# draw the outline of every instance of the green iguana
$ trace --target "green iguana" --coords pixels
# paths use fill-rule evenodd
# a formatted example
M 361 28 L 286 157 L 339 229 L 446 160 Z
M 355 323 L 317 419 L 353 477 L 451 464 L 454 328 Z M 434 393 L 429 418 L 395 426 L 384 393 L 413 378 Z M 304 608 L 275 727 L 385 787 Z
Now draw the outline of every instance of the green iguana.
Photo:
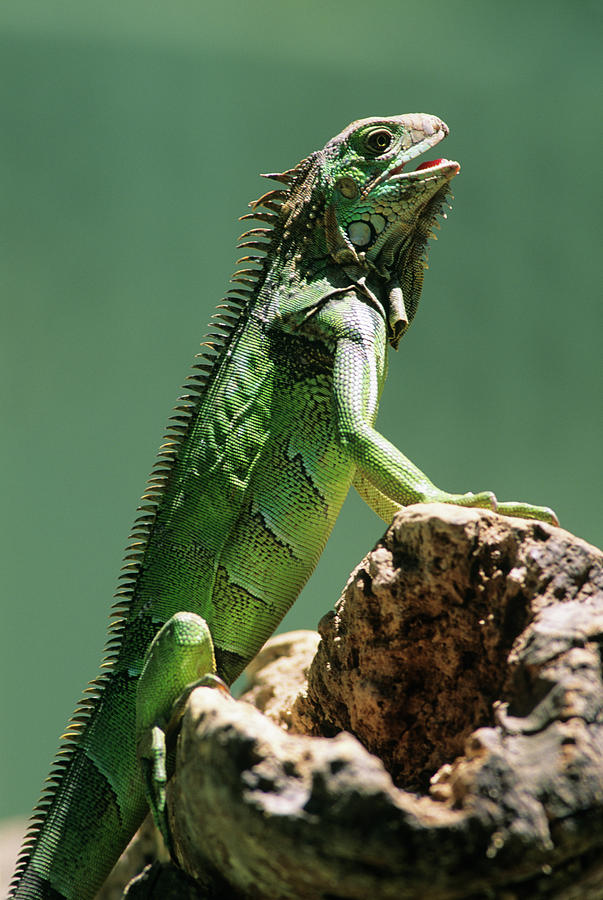
M 448 198 L 450 180 L 460 171 L 459 163 L 440 158 L 407 172 L 406 164 L 444 139 L 449 129 L 439 118 L 424 113 L 358 120 L 291 170 L 267 176 L 280 184 L 253 203 L 246 218 L 260 222 L 240 238 L 245 252 L 228 295 L 216 312 L 209 337 L 180 398 L 141 503 L 129 543 L 101 675 L 92 682 L 71 719 L 23 847 L 9 897 L 21 900 L 92 898 L 150 807 L 169 843 L 165 813 L 166 735 L 174 732 L 186 687 L 218 677 L 230 685 L 269 637 L 312 573 L 351 485 L 387 523 L 399 507 L 426 500 L 497 509 L 500 513 L 557 522 L 551 509 L 520 503 L 498 503 L 491 492 L 454 494 L 440 490 L 373 426 L 387 370 L 387 346 L 397 347 L 415 315 L 422 286 L 428 237 Z

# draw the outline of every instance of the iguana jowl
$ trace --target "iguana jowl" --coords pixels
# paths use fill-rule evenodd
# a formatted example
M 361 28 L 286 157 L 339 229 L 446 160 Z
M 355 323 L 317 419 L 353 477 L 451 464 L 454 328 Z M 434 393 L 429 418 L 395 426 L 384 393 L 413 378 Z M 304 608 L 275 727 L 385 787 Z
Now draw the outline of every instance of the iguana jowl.
M 428 500 L 492 508 L 506 514 L 556 521 L 550 509 L 517 503 L 497 503 L 492 492 L 458 495 L 441 491 L 373 427 L 386 374 L 387 344 L 396 347 L 414 317 L 422 286 L 427 241 L 460 165 L 442 158 L 408 172 L 405 165 L 447 136 L 447 127 L 439 118 L 424 114 L 358 120 L 290 171 L 270 176 L 281 184 L 252 204 L 251 218 L 260 223 L 241 237 L 246 254 L 232 280 L 234 285 L 214 317 L 212 331 L 180 399 L 141 504 L 131 536 L 107 647 L 103 673 L 91 684 L 71 720 L 22 851 L 10 897 L 24 899 L 86 900 L 94 895 L 147 811 L 146 793 L 163 830 L 164 736 L 175 702 L 187 685 L 214 671 L 230 684 L 271 634 L 313 571 L 351 484 L 386 522 L 400 506 Z

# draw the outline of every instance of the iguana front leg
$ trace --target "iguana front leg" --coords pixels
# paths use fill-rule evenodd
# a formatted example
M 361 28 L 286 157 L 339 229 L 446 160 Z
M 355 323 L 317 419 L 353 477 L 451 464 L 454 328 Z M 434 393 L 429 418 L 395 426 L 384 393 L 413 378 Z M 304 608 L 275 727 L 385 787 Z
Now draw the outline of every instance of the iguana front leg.
M 171 617 L 156 634 L 147 651 L 137 689 L 136 732 L 137 755 L 142 769 L 147 798 L 154 819 L 172 856 L 173 846 L 168 824 L 165 805 L 168 774 L 168 754 L 165 739 L 174 733 L 182 716 L 186 700 L 193 689 L 201 685 L 217 686 L 228 693 L 228 689 L 217 675 L 213 642 L 210 630 L 204 619 L 194 613 L 180 612 Z
M 404 507 L 400 504 L 396 503 L 386 496 L 371 483 L 361 470 L 357 470 L 353 476 L 352 483 L 360 496 L 369 507 L 385 522 L 389 524 L 396 512 Z
M 437 488 L 425 474 L 373 427 L 377 407 L 381 374 L 379 370 L 383 357 L 380 351 L 384 344 L 383 326 L 372 311 L 367 312 L 360 299 L 352 295 L 322 312 L 321 324 L 337 337 L 333 379 L 334 405 L 337 430 L 341 441 L 356 467 L 355 484 L 361 495 L 378 514 L 385 519 L 399 507 L 421 502 L 443 502 L 463 506 L 489 508 L 503 514 L 541 520 L 559 524 L 552 509 L 519 502 L 499 503 L 492 492 L 453 494 Z

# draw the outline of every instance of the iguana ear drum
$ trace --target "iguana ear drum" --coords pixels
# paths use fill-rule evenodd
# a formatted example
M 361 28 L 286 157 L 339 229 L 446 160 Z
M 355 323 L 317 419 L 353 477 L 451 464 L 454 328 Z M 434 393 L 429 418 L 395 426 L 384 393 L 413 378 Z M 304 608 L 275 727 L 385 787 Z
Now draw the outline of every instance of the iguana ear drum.
M 345 176 L 336 181 L 335 187 L 346 199 L 355 199 L 359 193 L 359 189 L 357 183 L 350 177 Z
M 386 220 L 384 216 L 378 213 L 365 213 L 362 219 L 352 221 L 347 228 L 347 233 L 351 243 L 360 248 L 365 248 L 372 244 L 385 228 L 386 224 Z

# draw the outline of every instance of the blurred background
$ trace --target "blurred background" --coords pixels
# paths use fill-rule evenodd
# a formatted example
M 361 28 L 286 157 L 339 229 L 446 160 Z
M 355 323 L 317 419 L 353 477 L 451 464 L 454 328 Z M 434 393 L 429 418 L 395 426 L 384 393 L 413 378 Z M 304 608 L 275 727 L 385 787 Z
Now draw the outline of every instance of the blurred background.
M 247 202 L 267 189 L 257 173 L 288 168 L 359 116 L 424 111 L 444 117 L 452 132 L 441 152 L 463 164 L 454 186 L 455 206 L 432 249 L 419 315 L 391 363 L 379 428 L 441 487 L 456 491 L 492 489 L 502 498 L 553 505 L 565 527 L 593 543 L 603 543 L 601 480 L 601 180 L 595 155 L 601 150 L 601 4 L 597 2 L 389 2 L 234 2 L 114 0 L 101 5 L 75 0 L 2 0 L 0 7 L 0 387 L 2 407 L 1 668 L 0 817 L 28 813 L 37 798 L 60 732 L 86 681 L 95 676 L 126 536 L 166 422 L 212 310 L 223 295 L 237 255 L 234 245 Z M 383 533 L 384 525 L 351 495 L 316 573 L 282 627 L 312 627 L 337 598 L 351 568 Z

